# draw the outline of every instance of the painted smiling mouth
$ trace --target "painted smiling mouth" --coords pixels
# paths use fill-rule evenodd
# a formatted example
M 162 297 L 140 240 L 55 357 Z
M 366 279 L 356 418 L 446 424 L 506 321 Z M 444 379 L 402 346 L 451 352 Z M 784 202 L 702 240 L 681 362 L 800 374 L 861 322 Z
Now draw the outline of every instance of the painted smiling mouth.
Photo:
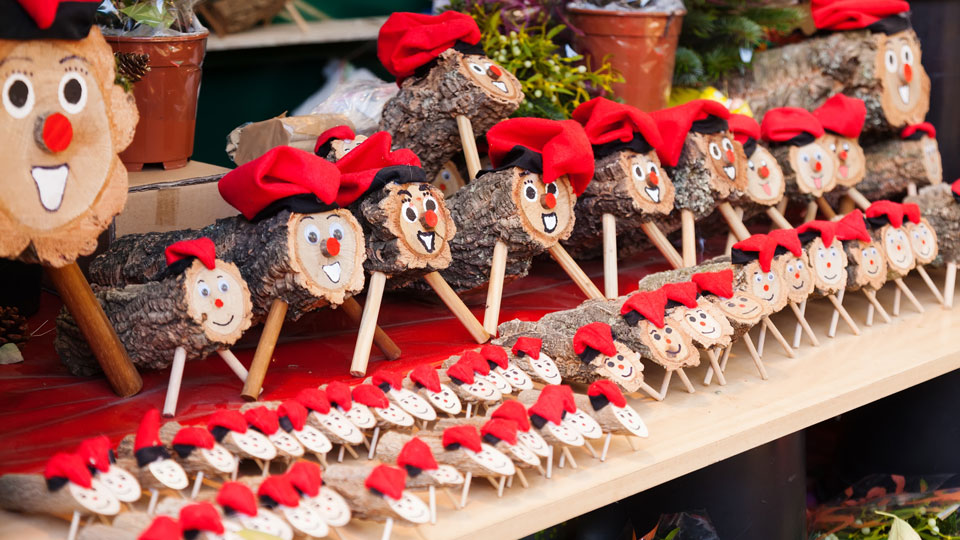
M 699 332 L 703 335 L 711 335 L 717 332 L 717 330 L 718 329 L 714 328 L 709 331 L 704 331 L 706 330 Z
M 752 313 L 756 311 L 760 307 L 756 306 L 750 310 L 743 312 L 744 315 L 747 315 Z
M 767 302 L 772 302 L 775 297 L 775 294 L 771 294 L 769 298 L 762 296 L 760 298 Z
M 557 214 L 554 212 L 547 214 L 542 214 L 542 221 L 545 233 L 552 233 L 556 229 L 558 222 Z
M 821 175 L 811 175 L 811 178 L 815 187 L 818 189 L 822 189 L 822 180 L 823 176 Z
M 660 189 L 657 187 L 644 187 L 644 191 L 653 202 L 658 203 L 660 202 Z
M 235 317 L 234 315 L 231 315 L 229 320 L 227 322 L 223 323 L 219 323 L 215 321 L 211 321 L 213 324 L 219 326 L 223 327 L 227 326 L 232 323 Z
M 674 351 L 666 350 L 667 355 L 673 358 L 679 355 L 682 349 L 682 346 L 678 344 L 677 347 L 676 351 Z
M 424 248 L 428 253 L 432 253 L 435 248 L 435 242 L 436 232 L 423 232 L 417 231 L 417 237 L 420 242 Z
M 829 282 L 836 280 L 839 275 L 840 274 L 835 274 L 831 275 L 823 274 L 824 279 Z
M 623 376 L 622 374 L 622 378 L 627 378 L 631 377 L 634 371 L 635 370 L 631 367 L 630 367 L 628 372 L 626 372 Z
M 735 179 L 736 175 L 736 170 L 735 166 L 730 165 L 732 166 L 727 166 L 723 167 L 723 170 L 727 177 L 732 180 Z
M 338 283 L 340 279 L 341 275 L 341 266 L 339 262 L 334 263 L 329 265 L 325 265 L 321 266 L 321 269 L 331 282 Z
M 764 192 L 767 196 L 771 196 L 772 194 L 772 190 L 769 184 L 761 184 L 761 186 L 760 186 Z
M 838 169 L 838 171 L 841 177 L 846 178 L 847 178 L 849 170 L 849 168 L 845 165 L 841 165 Z
M 792 287 L 796 290 L 802 290 L 805 286 L 805 282 L 801 282 L 800 285 L 793 285 Z
M 493 80 L 492 85 L 504 93 L 508 93 L 508 89 L 506 84 L 504 82 L 500 81 L 494 81 Z
M 901 100 L 904 104 L 908 104 L 910 101 L 910 89 L 909 85 L 902 85 L 898 87 L 898 93 Z
M 69 168 L 67 164 L 49 167 L 36 166 L 31 168 L 31 175 L 37 187 L 41 204 L 47 211 L 54 212 L 60 208 L 63 199 Z

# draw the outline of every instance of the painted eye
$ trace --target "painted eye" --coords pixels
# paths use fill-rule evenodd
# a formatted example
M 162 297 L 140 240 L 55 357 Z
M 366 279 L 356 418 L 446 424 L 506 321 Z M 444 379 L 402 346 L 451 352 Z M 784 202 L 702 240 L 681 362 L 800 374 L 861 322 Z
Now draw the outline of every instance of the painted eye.
M 2 99 L 4 107 L 9 114 L 17 119 L 21 119 L 31 112 L 35 103 L 35 96 L 31 82 L 25 75 L 18 73 L 14 73 L 7 78 L 2 89 Z
M 696 322 L 696 317 L 691 315 L 691 316 L 688 317 L 688 320 L 693 323 L 694 322 Z
M 416 222 L 418 215 L 417 211 L 410 202 L 404 202 L 401 209 L 403 217 L 409 222 L 412 223 Z
M 850 144 L 848 143 L 843 143 L 842 147 L 843 151 L 849 152 L 850 150 Z
M 830 253 L 831 258 L 836 258 L 838 255 L 838 253 L 836 249 L 835 248 L 831 248 Z
M 615 365 L 615 363 L 611 361 L 609 361 L 608 360 L 607 365 L 609 368 L 613 368 Z
M 74 72 L 69 72 L 63 76 L 60 82 L 58 94 L 60 104 L 67 113 L 76 114 L 82 111 L 86 104 L 87 100 L 87 87 L 85 79 L 78 73 Z
M 706 319 L 707 317 L 706 313 L 701 312 L 699 315 L 701 319 Z
M 633 174 L 634 178 L 638 180 L 643 181 L 645 177 L 645 173 L 641 165 L 634 165 L 633 170 Z
M 649 163 L 647 167 L 648 172 L 655 175 L 659 176 L 659 174 L 658 169 L 655 163 Z
M 748 168 L 752 171 L 756 170 L 755 169 L 755 166 L 753 162 L 749 160 L 748 159 L 747 164 Z
M 817 254 L 818 256 L 821 260 L 825 258 L 825 253 L 823 249 L 818 249 Z
M 621 361 L 625 359 L 624 358 L 623 355 L 617 355 L 617 359 Z
M 835 143 L 831 143 L 829 147 L 831 152 L 836 152 L 837 147 Z
M 758 274 L 756 274 L 755 277 L 755 281 L 758 283 L 762 283 L 762 279 L 763 279 L 762 275 Z
M 821 161 L 823 160 L 823 156 L 821 152 L 817 151 L 814 155 L 814 156 L 817 161 Z
M 771 272 L 767 274 L 767 277 L 768 281 L 773 282 L 775 278 L 774 274 Z
M 720 148 L 716 143 L 710 143 L 709 148 L 709 152 L 712 157 L 716 160 L 720 160 L 722 156 Z
M 907 64 L 911 64 L 913 61 L 913 53 L 911 49 L 908 45 L 904 45 L 901 49 L 901 56 L 903 63 Z
M 317 226 L 313 224 L 310 224 L 305 227 L 303 232 L 305 240 L 312 245 L 317 245 L 320 241 L 321 235 L 319 230 Z
M 895 52 L 891 50 L 886 50 L 884 58 L 885 67 L 889 73 L 895 73 L 897 69 L 898 65 L 897 58 Z
M 732 142 L 728 139 L 723 137 L 722 141 L 722 145 L 724 150 L 729 151 L 733 151 L 734 149 Z
M 423 206 L 425 210 L 430 211 L 437 211 L 438 205 L 435 199 L 431 196 L 425 196 L 423 200 Z
M 224 293 L 228 292 L 230 288 L 228 282 L 224 279 L 219 279 L 217 283 L 217 287 L 220 291 Z
M 546 192 L 549 194 L 556 194 L 558 190 L 556 184 L 551 182 L 552 183 L 547 184 L 546 187 Z
M 787 265 L 786 269 L 788 273 L 792 273 L 794 272 L 794 268 L 792 263 Z
M 444 170 L 442 171 L 441 172 L 441 178 L 448 181 L 452 179 L 452 175 L 449 170 Z
M 734 308 L 735 306 L 735 304 L 731 302 L 729 302 L 726 304 L 728 308 Z
M 668 334 L 672 334 L 672 328 L 668 326 L 668 327 L 665 328 L 665 332 Z
M 198 293 L 202 296 L 204 297 L 208 297 L 209 296 L 211 292 L 209 286 L 204 283 L 198 283 L 197 288 Z
M 533 202 L 537 200 L 537 190 L 531 185 L 527 185 L 524 189 L 524 196 L 528 201 Z
M 344 238 L 344 231 L 343 226 L 339 223 L 334 222 L 330 224 L 328 230 L 330 237 L 337 239 L 339 241 Z
M 661 340 L 661 336 L 657 333 L 654 333 L 652 334 L 655 340 Z
M 797 270 L 799 271 L 804 269 L 804 264 L 801 262 L 803 261 L 797 261 Z
M 475 63 L 470 63 L 469 66 L 471 70 L 478 74 L 483 75 L 484 75 L 486 71 L 483 66 L 480 65 Z
M 810 159 L 810 157 L 806 154 L 801 154 L 800 159 L 805 163 L 809 163 Z

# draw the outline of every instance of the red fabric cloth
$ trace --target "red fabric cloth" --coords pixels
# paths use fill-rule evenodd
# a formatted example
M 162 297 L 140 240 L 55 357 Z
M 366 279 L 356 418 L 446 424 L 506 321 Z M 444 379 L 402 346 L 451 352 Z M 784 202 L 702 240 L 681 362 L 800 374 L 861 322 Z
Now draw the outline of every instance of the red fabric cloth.
M 300 498 L 291 481 L 286 475 L 273 475 L 267 477 L 260 485 L 257 492 L 259 497 L 268 497 L 278 504 L 287 507 L 298 507 Z
M 340 173 L 335 165 L 320 157 L 308 152 L 287 146 L 278 146 L 268 151 L 261 156 L 232 170 L 222 177 L 218 183 L 218 188 L 223 199 L 237 209 L 248 219 L 252 219 L 261 211 L 275 201 L 297 195 L 312 194 L 325 204 L 332 204 L 336 200 L 340 186 Z
M 863 213 L 858 208 L 844 216 L 837 224 L 836 236 L 842 241 L 859 240 L 869 242 L 871 238 L 865 224 Z
M 724 119 L 729 119 L 730 113 L 721 103 L 711 100 L 698 99 L 678 106 L 651 112 L 650 115 L 656 124 L 663 140 L 663 145 L 657 148 L 659 158 L 663 164 L 673 167 L 677 165 L 687 136 L 694 122 L 705 119 L 709 116 L 714 116 Z
M 767 248 L 772 252 L 778 247 L 784 247 L 794 255 L 798 257 L 802 255 L 802 248 L 796 229 L 776 229 L 769 232 L 767 235 L 771 242 L 772 246 Z M 772 260 L 772 254 L 768 256 Z
M 444 430 L 442 436 L 442 446 L 446 449 L 454 444 L 458 444 L 462 447 L 470 450 L 474 452 L 480 452 L 482 448 L 480 435 L 476 427 L 472 425 L 465 424 L 465 425 L 452 426 Z
M 958 179 L 951 184 L 951 190 L 955 197 L 960 197 L 960 179 Z
M 686 282 L 680 282 L 664 284 L 661 288 L 665 294 L 668 300 L 680 303 L 687 307 L 692 309 L 697 307 L 697 295 L 698 289 L 696 284 L 690 280 Z
M 187 257 L 197 257 L 205 267 L 211 270 L 215 268 L 215 264 L 216 257 L 215 246 L 212 240 L 206 237 L 201 237 L 196 239 L 179 241 L 170 245 L 165 248 L 165 258 L 168 266 Z
M 279 418 L 287 418 L 295 431 L 300 431 L 305 427 L 308 414 L 306 407 L 298 401 L 293 399 L 282 402 L 276 411 Z
M 188 426 L 180 429 L 175 435 L 172 441 L 172 445 L 177 445 L 190 446 L 199 448 L 210 449 L 214 448 L 215 440 L 209 432 L 201 427 L 195 426 Z
M 561 424 L 564 407 L 561 396 L 557 394 L 544 393 L 542 391 L 536 402 L 527 409 L 530 416 L 537 415 L 545 420 L 557 425 Z
M 372 384 L 378 387 L 382 384 L 387 383 L 391 389 L 402 389 L 402 382 L 403 376 L 395 372 L 385 369 L 381 369 L 372 375 Z
M 765 235 L 757 234 L 750 237 L 733 245 L 732 248 L 740 251 L 756 253 L 761 269 L 765 272 L 770 272 L 772 262 L 778 247 L 783 247 L 796 256 L 802 255 L 802 246 L 796 229 L 776 229 Z
M 606 356 L 615 356 L 617 352 L 612 335 L 611 327 L 607 324 L 602 322 L 595 322 L 583 326 L 577 330 L 573 338 L 573 347 L 575 354 L 579 355 L 583 353 L 588 347 L 598 351 Z
M 588 396 L 598 396 L 603 395 L 612 404 L 616 407 L 621 408 L 627 405 L 626 400 L 618 386 L 610 380 L 605 379 L 601 379 L 590 384 L 587 392 Z
M 409 375 L 411 380 L 419 384 L 431 392 L 441 392 L 441 386 L 438 372 L 436 368 L 427 364 L 421 364 L 412 370 Z
M 138 540 L 180 540 L 182 536 L 179 522 L 175 519 L 169 516 L 165 516 L 161 515 L 154 518 L 148 527 L 138 536 Z
M 814 221 L 807 222 L 795 228 L 798 235 L 812 230 L 818 232 L 822 241 L 825 246 L 829 246 L 837 235 L 837 223 L 823 220 L 812 220 Z
M 378 465 L 372 471 L 365 480 L 364 485 L 369 489 L 373 489 L 387 497 L 398 501 L 402 496 L 405 487 L 406 477 L 406 472 L 402 469 L 385 465 Z
M 472 362 L 467 358 L 461 356 L 461 358 L 447 369 L 446 373 L 448 377 L 454 378 L 465 384 L 473 384 L 475 377 L 475 373 Z
M 904 216 L 910 221 L 915 224 L 917 224 L 920 222 L 921 214 L 919 207 L 916 203 L 904 203 L 902 204 Z
M 212 431 L 215 427 L 220 427 L 240 433 L 245 433 L 247 429 L 247 423 L 243 415 L 237 411 L 233 410 L 219 410 L 212 415 L 208 421 L 207 426 L 208 431 Z
M 769 110 L 764 116 L 761 125 L 761 134 L 764 141 L 779 143 L 785 142 L 801 134 L 806 133 L 818 138 L 824 136 L 824 130 L 818 119 L 809 112 L 803 109 L 795 107 L 782 107 Z
M 370 384 L 360 384 L 353 388 L 352 395 L 353 400 L 368 407 L 379 408 L 387 408 L 390 404 L 388 399 L 384 393 L 377 387 Z
M 429 446 L 418 437 L 413 437 L 402 447 L 397 459 L 397 465 L 401 467 L 411 466 L 423 470 L 434 470 L 438 469 L 438 464 Z
M 322 485 L 322 474 L 320 466 L 310 461 L 301 460 L 294 463 L 284 474 L 292 486 L 307 497 L 316 497 Z
M 350 387 L 345 383 L 341 381 L 334 381 L 329 383 L 324 390 L 330 403 L 337 405 L 341 409 L 348 412 L 352 406 L 352 402 L 353 400 Z
M 159 437 L 160 415 L 158 409 L 152 408 L 145 413 L 138 428 L 135 440 L 134 452 L 138 451 L 144 448 L 159 446 L 164 446 Z
M 656 124 L 648 114 L 635 107 L 625 104 L 615 102 L 603 97 L 597 97 L 581 104 L 573 111 L 572 118 L 583 126 L 588 139 L 592 145 L 596 146 L 615 141 L 630 142 L 638 133 L 651 146 L 656 149 L 662 145 L 662 138 Z
M 848 97 L 842 94 L 835 94 L 825 101 L 823 105 L 812 111 L 813 116 L 817 118 L 825 130 L 853 139 L 859 139 L 864 123 L 866 114 L 866 106 L 860 98 Z
M 75 454 L 82 459 L 86 464 L 94 467 L 101 472 L 105 472 L 109 470 L 110 466 L 110 451 L 113 449 L 108 437 L 102 435 L 95 437 L 89 438 L 82 441 Z
M 723 298 L 729 298 L 733 296 L 733 273 L 732 269 L 727 269 L 715 272 L 704 272 L 691 275 L 691 280 L 696 284 L 701 292 L 713 294 Z
M 90 488 L 92 484 L 92 477 L 83 459 L 75 454 L 61 452 L 54 455 L 46 464 L 44 472 L 45 479 L 50 480 L 56 478 L 63 478 L 75 484 L 84 488 Z
M 867 209 L 865 213 L 867 218 L 876 218 L 885 217 L 894 228 L 899 228 L 903 225 L 904 210 L 901 204 L 888 200 L 880 200 L 872 203 Z
M 901 132 L 900 136 L 905 139 L 910 137 L 919 131 L 927 134 L 931 138 L 936 138 L 936 130 L 934 126 L 928 122 L 922 122 L 924 123 L 915 124 L 906 126 Z
M 464 362 L 471 367 L 473 371 L 482 375 L 488 375 L 490 372 L 490 368 L 485 358 L 479 353 L 473 350 L 468 350 L 463 353 L 459 362 Z
M 259 406 L 248 410 L 243 413 L 248 425 L 256 429 L 262 433 L 269 436 L 277 432 L 279 428 L 278 417 L 276 412 L 263 406 Z
M 201 502 L 187 505 L 181 508 L 179 514 L 179 521 L 182 532 L 193 531 L 203 531 L 212 532 L 216 534 L 224 534 L 224 528 L 219 514 L 214 505 L 208 502 Z
M 299 391 L 295 399 L 310 411 L 315 411 L 322 415 L 328 414 L 332 407 L 325 391 L 314 388 L 306 388 Z
M 418 13 L 400 12 L 393 13 L 382 26 L 378 34 L 377 51 L 379 60 L 388 71 L 396 77 L 399 84 L 406 78 L 414 74 L 418 68 L 437 58 L 442 53 L 460 41 L 473 45 L 477 44 L 481 38 L 480 30 L 473 18 L 468 15 L 454 11 L 446 11 L 436 16 Z
M 499 167 L 508 153 L 516 146 L 524 147 L 541 155 L 543 163 L 542 179 L 546 183 L 554 182 L 561 176 L 567 176 L 576 195 L 582 195 L 593 176 L 595 163 L 591 145 L 582 126 L 574 120 L 551 120 L 540 118 L 512 118 L 494 125 L 486 134 L 491 162 L 495 167 Z
M 501 347 L 490 344 L 481 345 L 480 353 L 483 358 L 489 362 L 493 362 L 502 369 L 506 369 L 509 364 L 509 360 L 505 350 Z
M 17 0 L 20 5 L 30 16 L 35 22 L 39 29 L 46 29 L 51 27 L 56 18 L 58 9 L 60 5 L 65 0 Z M 95 2 L 99 3 L 100 0 L 66 0 L 66 3 L 79 2 Z
M 495 418 L 509 420 L 515 422 L 519 430 L 525 432 L 530 430 L 530 424 L 527 410 L 523 404 L 516 400 L 506 400 L 491 413 L 491 418 Z
M 742 114 L 731 114 L 728 120 L 729 129 L 733 134 L 735 139 L 743 145 L 748 139 L 761 140 L 761 131 L 759 123 L 753 118 Z
M 373 182 L 378 172 L 385 167 L 401 165 L 420 167 L 421 163 L 418 157 L 409 149 L 403 149 L 391 150 L 392 138 L 389 132 L 381 131 L 373 134 L 354 148 L 333 165 L 340 171 L 340 189 L 336 196 L 336 203 L 342 207 L 347 207 L 365 194 Z
M 577 410 L 574 394 L 570 386 L 560 384 L 562 385 L 545 385 L 541 392 L 541 396 L 556 396 L 559 400 L 564 410 L 568 413 L 575 413 Z
M 814 24 L 818 29 L 841 30 L 848 30 L 865 28 L 887 17 L 909 11 L 910 7 L 907 1 L 901 0 L 811 0 L 811 11 Z
M 625 315 L 633 311 L 638 313 L 657 327 L 664 328 L 665 309 L 668 300 L 665 293 L 661 288 L 653 291 L 639 291 L 631 295 L 624 303 L 621 308 L 621 315 Z
M 529 356 L 533 359 L 538 359 L 539 357 L 542 345 L 542 340 L 538 338 L 526 337 L 519 337 L 512 348 L 512 355 L 521 356 L 521 353 Z
M 511 446 L 517 444 L 517 436 L 518 428 L 516 423 L 512 420 L 492 418 L 483 424 L 480 429 L 481 435 L 484 436 L 489 434 L 498 439 L 506 442 Z
M 340 125 L 329 129 L 320 134 L 314 148 L 315 155 L 324 144 L 332 140 L 352 140 L 356 138 L 354 131 L 348 125 Z
M 230 508 L 232 511 L 244 514 L 252 517 L 257 515 L 258 511 L 256 497 L 250 488 L 245 484 L 239 482 L 231 481 L 223 484 L 218 493 L 216 499 L 217 504 L 224 508 Z

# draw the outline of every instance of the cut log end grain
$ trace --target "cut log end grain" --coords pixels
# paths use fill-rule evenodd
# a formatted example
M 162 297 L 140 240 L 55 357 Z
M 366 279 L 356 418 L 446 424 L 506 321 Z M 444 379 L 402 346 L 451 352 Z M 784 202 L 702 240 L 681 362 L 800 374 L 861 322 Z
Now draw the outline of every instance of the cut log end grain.
M 960 205 L 954 198 L 949 184 L 939 184 L 921 188 L 916 196 L 908 197 L 903 201 L 915 203 L 920 206 L 923 217 L 927 219 L 936 232 L 939 249 L 938 257 L 934 260 L 933 265 L 942 265 L 946 262 L 960 262 Z

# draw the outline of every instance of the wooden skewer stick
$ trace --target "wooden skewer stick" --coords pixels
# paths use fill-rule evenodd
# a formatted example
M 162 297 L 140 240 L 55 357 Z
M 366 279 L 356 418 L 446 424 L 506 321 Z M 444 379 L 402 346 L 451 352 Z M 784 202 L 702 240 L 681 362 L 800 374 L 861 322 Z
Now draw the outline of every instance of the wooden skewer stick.
M 373 434 L 369 446 L 368 456 L 367 460 L 372 460 L 375 454 L 376 448 L 380 433 L 380 426 L 375 426 Z
M 719 373 L 725 370 L 726 363 L 730 352 L 731 345 L 725 348 L 719 360 L 719 364 L 716 369 L 711 365 L 707 370 L 703 383 L 705 386 L 709 386 L 712 382 L 715 372 Z
M 548 250 L 551 256 L 564 270 L 585 295 L 590 299 L 604 299 L 604 296 L 596 286 L 569 254 L 561 244 L 557 243 L 552 246 Z
M 152 515 L 155 513 L 156 507 L 158 501 L 159 493 L 157 489 L 153 488 L 149 490 L 151 495 L 148 504 L 147 514 Z
M 303 17 L 295 6 L 294 4 L 294 0 L 288 0 L 285 4 L 285 8 L 300 31 L 305 34 L 309 32 L 309 27 Z
M 491 337 L 462 300 L 443 278 L 439 272 L 435 271 L 424 275 L 424 279 L 433 289 L 447 307 L 467 330 L 477 343 L 486 343 Z
M 204 472 L 200 471 L 196 474 L 194 485 L 191 491 L 190 499 L 192 500 L 196 499 L 200 489 L 203 484 Z
M 577 463 L 574 458 L 568 446 L 563 446 L 561 452 L 562 450 L 562 457 L 565 457 L 567 461 L 569 461 L 571 468 L 575 469 L 579 468 Z
M 170 417 L 175 416 L 176 409 L 186 358 L 186 351 L 182 346 L 175 349 L 173 361 L 171 365 L 171 372 L 163 408 L 163 416 Z
M 381 272 L 373 272 L 370 276 L 364 308 L 350 369 L 351 375 L 359 377 L 366 373 L 372 342 L 376 327 L 386 280 L 386 275 Z
M 780 210 L 776 207 L 771 206 L 766 209 L 766 213 L 773 223 L 778 227 L 782 229 L 789 229 L 793 227 L 786 219 Z
M 876 311 L 875 307 L 872 303 L 868 304 L 866 318 L 866 325 L 869 327 L 873 325 L 874 314 Z
M 887 324 L 893 322 L 889 315 L 879 302 L 874 291 L 866 289 L 861 289 L 870 302 L 870 307 L 874 308 L 881 316 Z
M 248 371 L 234 354 L 228 349 L 218 349 L 217 352 L 220 357 L 242 382 L 245 382 L 248 375 Z
M 894 302 L 892 310 L 894 316 L 900 316 L 900 309 L 902 294 L 901 290 L 897 287 L 894 291 Z
M 385 356 L 389 360 L 394 360 L 400 357 L 402 351 L 383 329 L 377 326 L 374 335 L 374 343 Z M 362 317 L 363 307 L 356 299 L 351 297 L 344 300 L 340 306 L 352 321 L 359 325 L 362 321 Z
M 599 459 L 599 456 L 596 451 L 590 443 L 589 441 L 585 440 L 584 443 L 584 447 L 591 456 L 595 459 Z
M 674 269 L 682 268 L 684 266 L 683 259 L 673 246 L 659 227 L 654 223 L 650 221 L 641 223 L 641 228 L 651 242 L 660 252 Z
M 697 261 L 696 250 L 695 221 L 693 211 L 686 209 L 681 209 L 682 245 L 683 266 L 688 267 L 695 266 Z
M 72 514 L 67 540 L 75 540 L 79 529 L 80 522 L 81 516 L 79 512 L 75 510 Z
M 865 211 L 869 207 L 871 203 L 863 194 L 853 187 L 849 187 L 846 194 L 856 205 L 860 209 Z
M 497 494 L 498 498 L 502 498 L 503 493 L 506 482 L 507 477 L 505 476 L 501 476 L 499 483 L 497 487 Z
M 545 478 L 550 479 L 552 476 L 553 460 L 554 450 L 552 445 L 550 445 L 548 451 Z
M 803 221 L 804 223 L 815 220 L 818 210 L 818 205 L 816 201 L 810 201 L 807 206 Z
M 917 186 L 916 182 L 910 181 L 907 185 L 907 195 L 910 196 L 916 196 L 918 193 Z
M 822 196 L 815 199 L 820 211 L 826 216 L 828 220 L 832 220 L 837 217 L 837 214 L 829 204 L 827 200 Z
M 505 278 L 506 260 L 508 252 L 508 246 L 503 242 L 498 239 L 494 246 L 491 264 L 491 269 L 488 287 L 484 320 L 484 328 L 491 336 L 495 336 L 497 332 L 503 287 Z
M 897 287 L 914 307 L 916 308 L 918 312 L 923 313 L 925 312 L 924 308 L 903 281 L 901 277 L 894 280 Z
M 46 267 L 46 271 L 60 294 L 61 299 L 72 316 L 97 360 L 114 392 L 121 397 L 129 397 L 139 392 L 142 387 L 142 380 L 110 323 L 99 302 L 94 295 L 90 286 L 77 264 L 74 262 L 59 268 Z
M 739 240 L 738 236 L 734 232 L 732 228 L 728 233 L 727 241 L 724 252 L 725 256 L 729 256 L 732 250 L 732 246 Z M 734 209 L 738 220 L 742 223 L 744 212 L 743 208 L 739 207 Z
M 692 384 L 685 372 L 683 368 L 677 368 L 677 373 L 688 393 L 695 393 L 695 389 Z
M 803 313 L 794 302 L 789 302 L 788 304 L 793 312 L 804 333 L 813 346 L 820 346 L 819 342 L 805 318 Z
M 727 383 L 722 371 L 719 365 L 719 360 L 715 351 L 711 349 L 705 351 L 708 357 L 711 366 L 707 371 L 711 370 L 715 372 L 719 384 L 722 386 L 726 385 Z
M 834 305 L 836 311 L 838 311 L 841 317 L 854 334 L 858 337 L 861 333 L 859 328 L 853 320 L 836 295 L 830 294 L 826 296 L 830 302 Z
M 943 296 L 944 294 L 944 309 L 952 309 L 954 296 L 957 271 L 957 264 L 954 262 L 948 262 L 946 265 L 946 273 Z
M 744 343 L 753 359 L 762 379 L 767 381 L 768 376 L 763 363 L 753 344 L 752 340 L 747 333 L 744 338 Z
M 603 462 L 605 461 L 608 451 L 612 437 L 612 433 L 607 432 L 600 456 L 600 461 Z
M 661 400 L 666 397 L 669 387 L 670 382 L 672 378 L 673 371 L 667 370 L 664 375 L 659 393 Z
M 640 382 L 640 389 L 647 393 L 651 397 L 657 401 L 661 401 L 664 399 L 664 395 L 649 385 L 645 382 Z
M 488 477 L 484 477 L 491 485 L 494 489 L 498 489 L 499 487 L 499 482 L 492 477 L 486 476 Z M 502 475 L 500 478 L 504 478 Z
M 464 484 L 462 490 L 459 508 L 463 509 L 466 505 L 469 491 L 472 480 L 472 472 L 468 471 L 465 477 Z
M 529 483 L 524 474 L 521 468 L 517 467 L 516 470 L 516 476 L 521 484 L 523 488 L 529 488 Z
M 745 240 L 751 236 L 750 232 L 745 226 L 742 220 L 742 214 L 738 215 L 738 213 L 728 201 L 721 201 L 717 206 L 728 226 L 738 240 Z
M 763 328 L 769 330 L 770 333 L 781 346 L 785 354 L 790 358 L 795 358 L 796 354 L 793 349 L 779 330 L 768 317 L 763 317 Z
M 380 540 L 388 540 L 390 539 L 394 522 L 392 518 L 387 518 L 384 526 L 383 533 Z
M 837 327 L 839 320 L 839 311 L 836 309 L 834 309 L 831 319 L 827 335 L 832 338 L 835 337 Z M 842 302 L 844 296 L 845 290 L 841 289 L 837 295 L 838 300 Z
M 603 254 L 604 282 L 604 291 L 607 298 L 612 299 L 617 298 L 618 294 L 618 271 L 616 229 L 616 219 L 613 214 L 603 213 L 602 218 Z
M 272 303 L 262 330 L 261 336 L 256 350 L 241 394 L 244 399 L 252 401 L 258 399 L 266 373 L 272 358 L 273 354 L 287 311 L 288 303 L 282 299 L 276 298 Z
M 765 326 L 761 326 L 760 333 L 758 337 L 757 346 L 758 354 L 762 357 L 764 351 L 765 341 L 767 331 L 767 327 Z
M 480 170 L 480 160 L 476 145 L 476 140 L 470 119 L 463 115 L 458 115 L 456 119 L 463 149 L 469 177 L 470 181 L 474 180 L 478 171 Z
M 918 264 L 916 267 L 917 271 L 930 290 L 941 305 L 945 304 L 944 303 L 944 297 L 939 290 L 923 266 Z
M 442 490 L 446 495 L 455 509 L 460 509 L 459 502 L 451 491 L 446 487 L 441 487 Z

